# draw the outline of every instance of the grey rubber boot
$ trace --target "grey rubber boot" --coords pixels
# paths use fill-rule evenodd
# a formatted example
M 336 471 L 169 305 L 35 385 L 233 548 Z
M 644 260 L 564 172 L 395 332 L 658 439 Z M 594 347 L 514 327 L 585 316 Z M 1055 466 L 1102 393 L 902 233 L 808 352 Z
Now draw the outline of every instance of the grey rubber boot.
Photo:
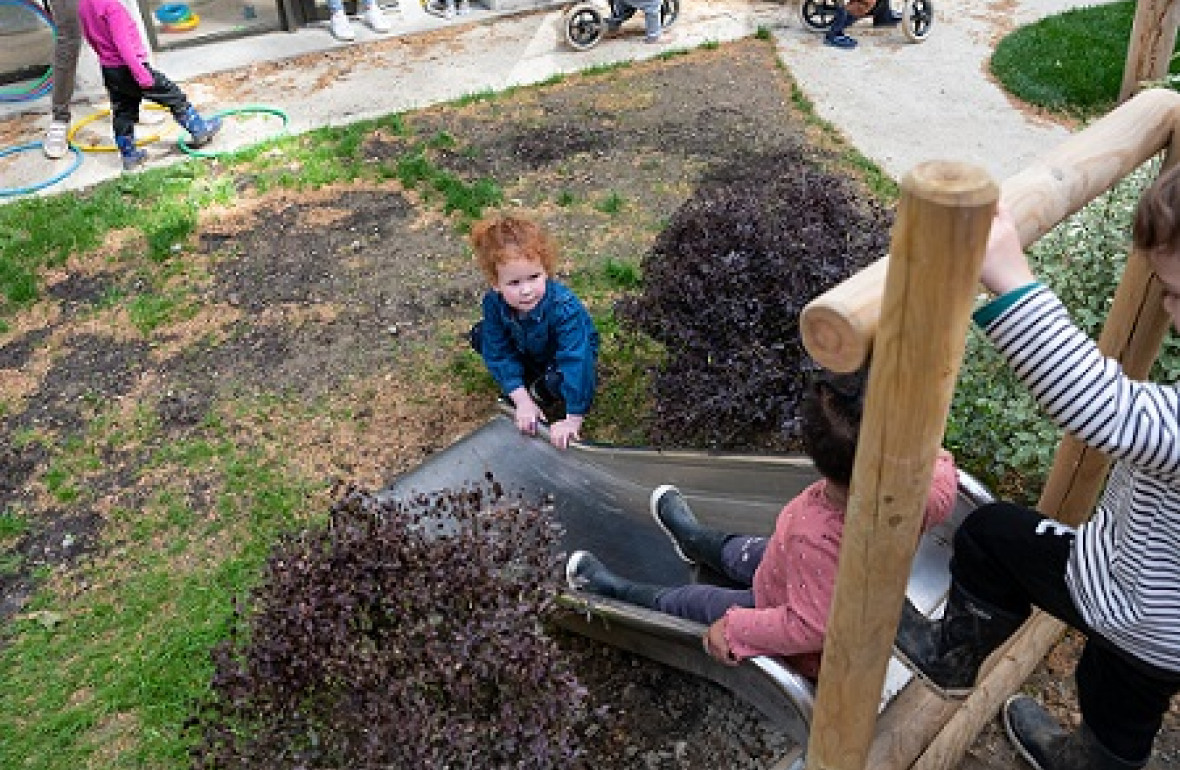
M 567 583 L 571 589 L 584 591 L 608 598 L 616 599 L 650 609 L 658 609 L 657 602 L 659 595 L 667 589 L 659 586 L 630 581 L 611 572 L 589 551 L 576 551 L 570 556 L 566 566 Z
M 929 620 L 906 599 L 893 647 L 895 655 L 909 668 L 943 697 L 964 699 L 973 688 L 981 665 L 994 650 L 1020 627 L 1026 617 L 1007 612 L 971 596 L 953 583 L 943 616 L 940 620 Z
M 1015 695 L 1005 703 L 1002 714 L 1006 732 L 1017 751 L 1035 770 L 1137 770 L 1147 765 L 1147 759 L 1137 762 L 1130 762 L 1115 756 L 1099 743 L 1092 731 L 1083 723 L 1072 733 L 1062 728 L 1040 703 L 1026 695 Z
M 677 553 L 684 562 L 691 564 L 702 564 L 724 575 L 722 561 L 722 548 L 731 535 L 707 528 L 701 525 L 676 487 L 671 485 L 663 485 L 653 491 L 649 503 L 652 516 L 671 540 Z

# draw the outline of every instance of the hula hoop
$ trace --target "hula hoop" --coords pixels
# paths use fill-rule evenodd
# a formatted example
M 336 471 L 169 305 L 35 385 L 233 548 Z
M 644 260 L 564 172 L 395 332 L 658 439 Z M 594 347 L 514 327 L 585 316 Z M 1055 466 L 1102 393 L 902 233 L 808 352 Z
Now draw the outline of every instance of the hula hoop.
M 282 135 L 286 131 L 289 121 L 287 113 L 279 108 L 262 105 L 250 105 L 243 107 L 228 109 L 213 113 L 210 117 L 222 118 L 235 115 L 254 114 L 268 114 L 278 117 L 283 121 L 281 126 L 269 139 Z M 224 156 L 241 151 L 252 145 L 248 145 L 231 150 L 219 151 L 205 151 L 188 146 L 183 135 L 177 142 L 180 149 L 189 156 L 201 158 L 214 158 Z M 261 143 L 264 139 L 254 143 L 255 144 Z
M 200 22 L 200 18 L 198 14 L 192 13 L 188 18 L 176 23 L 163 24 L 161 27 L 162 31 L 172 33 L 185 32 L 194 29 Z
M 118 148 L 115 144 L 105 145 L 75 145 L 74 138 L 77 132 L 87 125 L 102 117 L 111 114 L 111 109 L 103 109 L 92 114 L 74 124 L 67 135 L 67 140 L 71 146 L 78 146 L 79 150 L 90 152 L 118 152 Z M 138 140 L 135 145 L 142 146 L 161 140 L 160 134 L 154 134 Z M 146 109 L 164 110 L 157 105 L 149 104 Z
M 44 96 L 52 90 L 53 82 L 52 78 L 53 70 L 52 65 L 47 67 L 44 75 L 29 88 L 23 91 L 0 89 L 0 103 L 10 103 L 28 101 Z M 5 6 L 23 8 L 33 12 L 50 30 L 56 42 L 58 29 L 46 12 L 38 5 L 28 0 L 0 0 L 0 7 Z
M 183 3 L 168 3 L 159 7 L 154 13 L 157 20 L 162 24 L 173 24 L 187 20 L 192 14 L 189 6 Z
M 68 148 L 73 154 L 73 161 L 69 167 L 46 180 L 36 184 L 24 187 L 0 188 L 0 197 L 28 194 L 52 185 L 64 179 L 74 172 L 82 163 L 82 152 L 77 148 L 72 146 Z M 7 148 L 0 151 L 0 158 L 23 151 L 38 150 L 43 146 L 41 142 L 33 142 Z

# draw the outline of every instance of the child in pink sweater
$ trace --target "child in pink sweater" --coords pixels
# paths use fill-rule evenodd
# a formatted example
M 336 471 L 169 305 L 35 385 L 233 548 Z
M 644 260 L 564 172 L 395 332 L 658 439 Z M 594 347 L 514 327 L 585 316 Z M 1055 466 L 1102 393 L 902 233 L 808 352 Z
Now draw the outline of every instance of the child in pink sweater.
M 120 0 L 78 0 L 78 18 L 83 35 L 98 56 L 104 83 L 110 99 L 115 140 L 121 156 L 124 170 L 136 169 L 146 160 L 147 154 L 135 146 L 134 127 L 139 118 L 139 107 L 144 98 L 168 108 L 176 120 L 190 135 L 189 146 L 197 148 L 208 143 L 220 129 L 221 118 L 204 119 L 194 109 L 183 92 L 162 73 L 148 66 L 148 52 L 134 20 Z
M 799 406 L 803 445 L 823 478 L 809 486 L 782 509 L 771 538 L 729 534 L 701 526 L 678 491 L 672 486 L 660 486 L 651 496 L 651 511 L 658 524 L 668 533 L 678 554 L 687 562 L 703 564 L 741 587 L 727 588 L 703 583 L 666 587 L 632 582 L 612 573 L 588 551 L 574 552 L 567 564 L 567 578 L 571 587 L 709 624 L 704 646 L 714 658 L 730 666 L 747 657 L 766 655 L 785 656 L 798 672 L 813 679 L 817 677 L 832 597 L 847 500 L 861 418 L 865 377 L 864 372 L 850 375 L 825 375 L 815 380 Z M 957 473 L 951 455 L 943 450 L 937 459 L 925 512 L 924 529 L 948 519 L 957 497 Z

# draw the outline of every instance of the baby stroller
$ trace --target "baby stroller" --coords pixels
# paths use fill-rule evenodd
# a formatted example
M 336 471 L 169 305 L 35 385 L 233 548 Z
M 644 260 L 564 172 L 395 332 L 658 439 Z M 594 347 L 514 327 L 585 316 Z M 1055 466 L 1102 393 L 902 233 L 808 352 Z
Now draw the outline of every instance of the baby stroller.
M 901 12 L 902 20 L 899 26 L 908 40 L 915 43 L 923 42 L 929 34 L 932 26 L 934 13 L 933 0 L 901 0 L 902 4 Z M 801 0 L 799 8 L 800 19 L 804 27 L 815 32 L 826 32 L 832 25 L 843 0 Z M 878 0 L 887 3 L 892 0 Z
M 619 0 L 585 0 L 570 7 L 563 17 L 562 26 L 566 42 L 575 50 L 582 51 L 592 48 L 599 43 L 606 33 L 615 31 L 635 14 L 636 10 Z M 680 0 L 662 0 L 660 8 L 660 20 L 662 29 L 668 29 L 678 18 L 680 7 Z

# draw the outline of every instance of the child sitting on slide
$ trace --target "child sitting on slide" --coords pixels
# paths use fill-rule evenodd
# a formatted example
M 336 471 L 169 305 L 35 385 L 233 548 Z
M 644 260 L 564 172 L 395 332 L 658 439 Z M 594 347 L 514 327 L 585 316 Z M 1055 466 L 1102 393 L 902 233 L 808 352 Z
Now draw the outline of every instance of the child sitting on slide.
M 801 436 L 805 451 L 823 478 L 805 489 L 782 509 L 771 538 L 731 534 L 702 527 L 675 486 L 660 486 L 651 495 L 651 512 L 685 562 L 705 565 L 742 587 L 732 589 L 701 583 L 670 587 L 631 582 L 611 572 L 591 552 L 576 551 L 567 562 L 567 579 L 571 587 L 710 625 L 702 641 L 710 655 L 724 664 L 735 665 L 744 658 L 761 655 L 785 656 L 796 670 L 810 678 L 817 678 L 834 586 L 839 550 L 862 413 L 866 377 L 863 371 L 848 375 L 824 374 L 814 379 L 800 405 Z M 944 449 L 937 459 L 925 512 L 924 530 L 946 520 L 952 511 L 957 497 L 957 473 L 951 456 Z

